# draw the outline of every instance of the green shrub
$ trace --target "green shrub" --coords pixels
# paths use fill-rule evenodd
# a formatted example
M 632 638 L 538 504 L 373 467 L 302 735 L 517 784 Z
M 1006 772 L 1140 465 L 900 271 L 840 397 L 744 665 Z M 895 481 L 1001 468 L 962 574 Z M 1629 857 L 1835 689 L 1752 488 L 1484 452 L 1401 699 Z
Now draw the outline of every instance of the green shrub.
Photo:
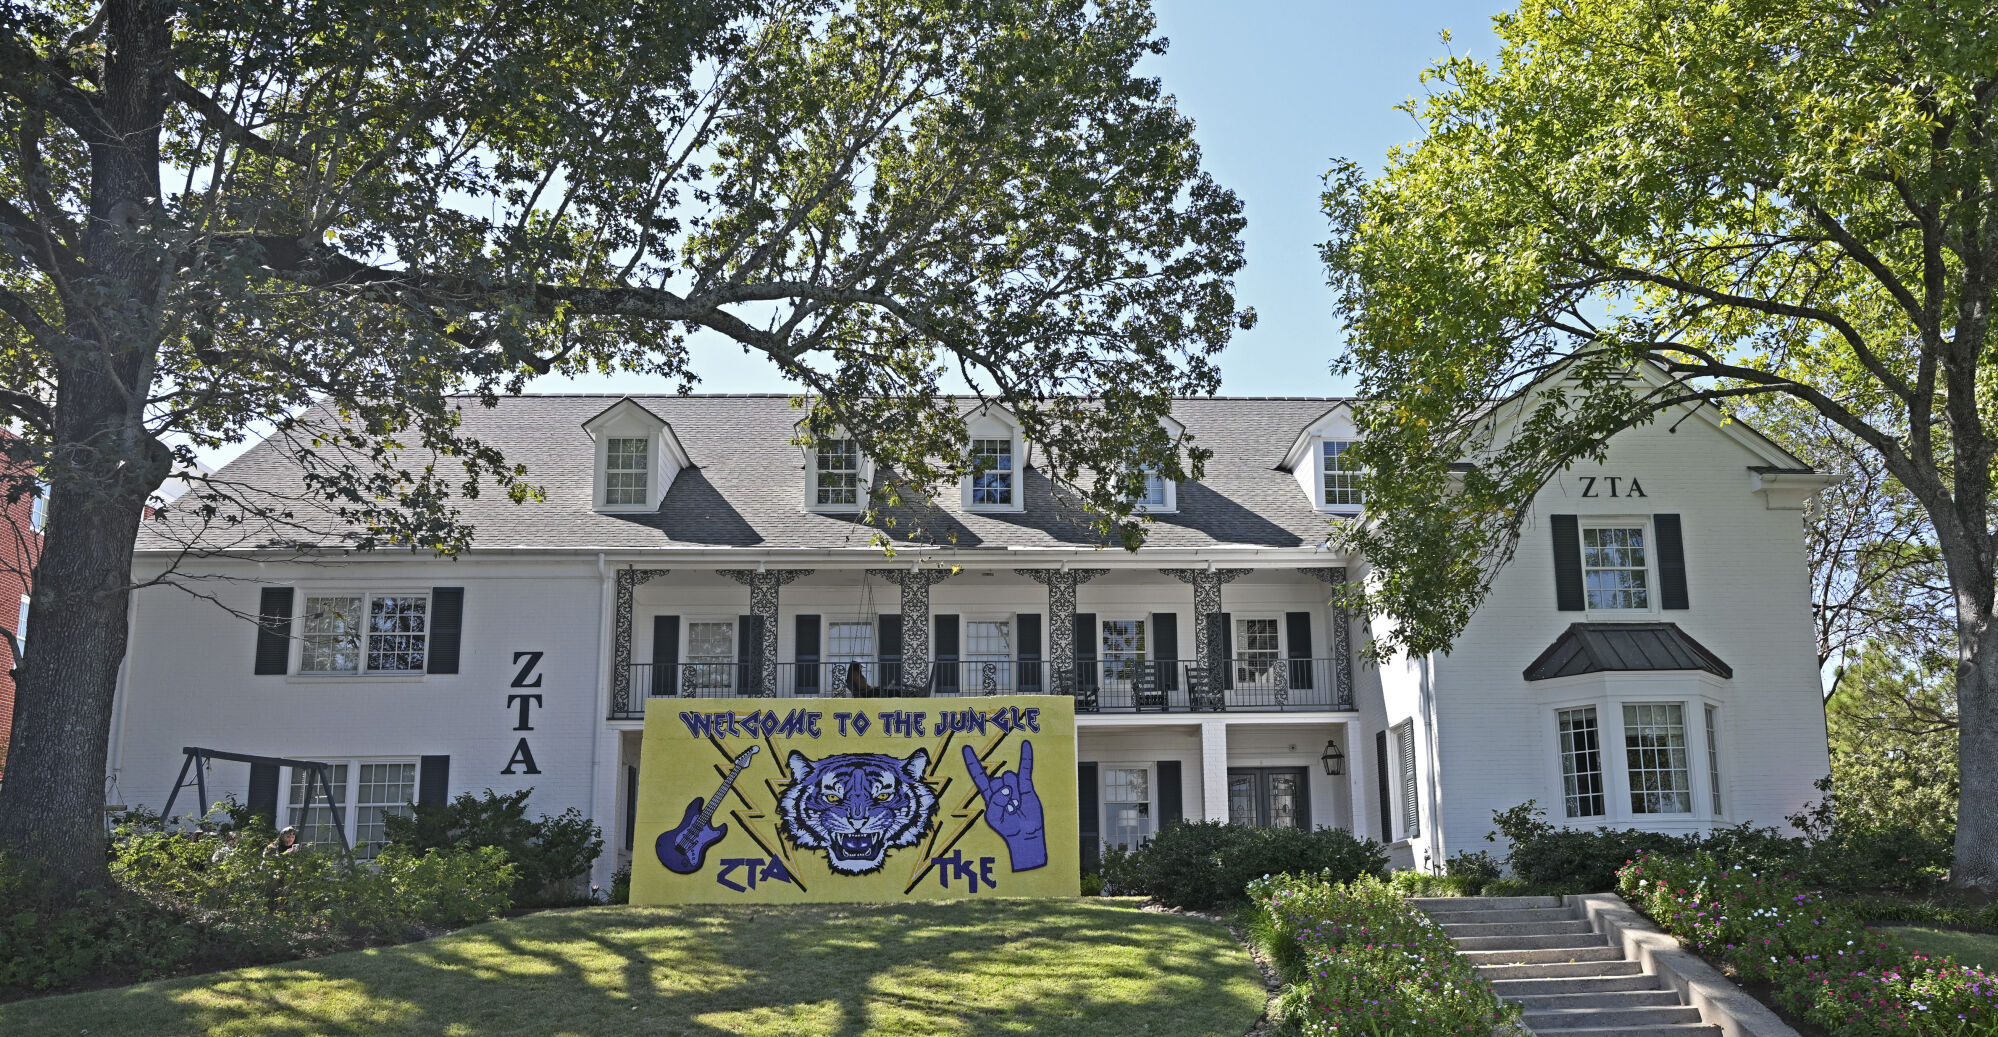
M 387 841 L 417 850 L 499 847 L 518 868 L 513 898 L 516 904 L 541 906 L 571 904 L 585 900 L 577 884 L 604 849 L 599 827 L 574 808 L 552 817 L 543 813 L 537 822 L 526 817 L 531 787 L 500 796 L 487 788 L 482 798 L 462 793 L 447 804 L 417 806 L 410 817 L 388 817 L 385 822 Z
M 1096 897 L 1104 895 L 1105 881 L 1099 873 L 1085 871 L 1081 874 L 1080 885 L 1080 895 L 1087 897 Z
M 609 894 L 609 903 L 616 904 L 629 904 L 632 871 L 631 866 L 627 864 L 620 867 L 613 872 L 611 888 Z
M 1288 1029 L 1312 1037 L 1357 1033 L 1489 1036 L 1500 1026 L 1518 1021 L 1519 1009 L 1502 1004 L 1436 924 L 1406 902 L 1394 884 L 1369 876 L 1342 883 L 1322 874 L 1258 879 L 1250 884 L 1248 930 L 1287 985 L 1277 1000 L 1277 1017 Z
M 1912 954 L 1886 933 L 1866 929 L 1847 904 L 1808 891 L 1795 877 L 1729 867 L 1703 850 L 1684 857 L 1644 855 L 1619 872 L 1619 891 L 1665 929 L 1708 956 L 1723 960 L 1741 977 L 1771 983 L 1778 1000 L 1805 1019 L 1838 1034 L 1908 1033 L 1940 1037 L 1998 1032 L 1998 975 Z
M 1169 907 L 1209 911 L 1243 902 L 1250 880 L 1284 872 L 1329 873 L 1335 881 L 1346 881 L 1364 875 L 1384 875 L 1388 858 L 1385 848 L 1370 839 L 1359 839 L 1343 829 L 1266 828 L 1209 821 L 1171 823 L 1137 849 L 1128 852 L 1115 848 L 1106 851 L 1101 865 L 1106 893 L 1147 896 Z
M 1514 877 L 1529 886 L 1572 893 L 1606 892 L 1616 888 L 1618 871 L 1642 854 L 1684 855 L 1704 850 L 1737 865 L 1797 870 L 1805 867 L 1812 856 L 1806 840 L 1783 836 L 1769 828 L 1753 828 L 1746 824 L 1680 836 L 1631 829 L 1615 830 L 1603 826 L 1592 830 L 1558 827 L 1546 822 L 1544 812 L 1531 801 L 1492 815 L 1497 831 L 1486 836 L 1491 842 L 1503 837 L 1511 844 L 1505 862 Z M 1496 864 L 1498 860 L 1483 852 L 1481 864 Z
M 1412 870 L 1403 870 L 1392 872 L 1388 880 L 1403 896 L 1424 898 L 1437 897 L 1466 897 L 1478 895 L 1484 883 L 1479 880 L 1463 875 L 1436 874 Z

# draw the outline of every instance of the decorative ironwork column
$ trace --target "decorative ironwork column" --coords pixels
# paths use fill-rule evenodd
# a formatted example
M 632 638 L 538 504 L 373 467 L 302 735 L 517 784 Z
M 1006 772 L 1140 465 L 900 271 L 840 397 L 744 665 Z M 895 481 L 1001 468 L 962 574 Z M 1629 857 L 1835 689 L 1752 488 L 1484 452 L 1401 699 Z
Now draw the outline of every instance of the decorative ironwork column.
M 715 571 L 720 575 L 748 586 L 750 591 L 750 614 L 758 618 L 761 630 L 758 648 L 760 689 L 758 697 L 777 697 L 778 651 L 778 607 L 780 587 L 812 572 L 808 569 L 776 570 L 749 570 L 723 569 Z
M 1331 586 L 1333 590 L 1334 609 L 1332 637 L 1335 673 L 1335 706 L 1351 709 L 1354 703 L 1352 677 L 1349 612 L 1340 601 L 1347 578 L 1347 570 L 1344 566 L 1307 568 L 1300 570 Z
M 1249 573 L 1249 569 L 1162 569 L 1160 572 L 1192 586 L 1195 606 L 1194 628 L 1196 663 L 1208 677 L 1210 688 L 1219 688 L 1211 657 L 1210 630 L 1214 619 L 1222 610 L 1222 586 Z
M 1029 578 L 1048 587 L 1048 664 L 1054 689 L 1072 691 L 1075 672 L 1074 619 L 1077 608 L 1077 589 L 1079 585 L 1106 573 L 1108 569 L 1016 569 L 1015 573 Z
M 633 618 L 633 592 L 637 586 L 669 574 L 669 569 L 616 569 L 614 613 L 613 676 L 611 710 L 614 715 L 620 715 L 631 710 L 632 701 L 630 672 Z
M 900 589 L 899 610 L 902 620 L 902 671 L 904 684 L 912 674 L 928 681 L 931 658 L 930 587 L 956 575 L 955 570 L 938 568 L 919 569 L 869 569 L 867 574 L 896 584 Z

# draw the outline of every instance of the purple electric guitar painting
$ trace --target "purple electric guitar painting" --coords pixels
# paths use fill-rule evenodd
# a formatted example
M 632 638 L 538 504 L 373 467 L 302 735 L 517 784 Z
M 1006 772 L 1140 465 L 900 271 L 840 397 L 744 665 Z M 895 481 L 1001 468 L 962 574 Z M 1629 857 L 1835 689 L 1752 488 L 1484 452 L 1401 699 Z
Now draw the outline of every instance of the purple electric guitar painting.
M 667 869 L 680 874 L 691 874 L 702 868 L 707 850 L 727 835 L 728 825 L 712 825 L 714 816 L 740 774 L 760 748 L 752 745 L 734 760 L 732 769 L 722 781 L 713 796 L 704 802 L 699 796 L 690 802 L 679 826 L 660 835 L 656 842 L 656 854 Z

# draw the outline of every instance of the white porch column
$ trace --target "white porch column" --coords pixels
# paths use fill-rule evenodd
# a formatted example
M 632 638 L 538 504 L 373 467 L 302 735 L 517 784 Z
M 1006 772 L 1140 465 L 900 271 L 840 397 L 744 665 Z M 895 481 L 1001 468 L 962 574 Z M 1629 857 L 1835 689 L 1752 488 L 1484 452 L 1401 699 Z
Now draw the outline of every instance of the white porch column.
M 1349 791 L 1351 815 L 1350 834 L 1364 839 L 1368 834 L 1366 809 L 1368 782 L 1362 764 L 1365 759 L 1362 724 L 1359 720 L 1348 720 L 1343 723 L 1342 748 L 1346 755 L 1346 774 Z
M 1225 720 L 1213 719 L 1201 721 L 1201 766 L 1203 809 L 1205 819 L 1225 822 L 1228 820 L 1227 791 L 1227 725 Z

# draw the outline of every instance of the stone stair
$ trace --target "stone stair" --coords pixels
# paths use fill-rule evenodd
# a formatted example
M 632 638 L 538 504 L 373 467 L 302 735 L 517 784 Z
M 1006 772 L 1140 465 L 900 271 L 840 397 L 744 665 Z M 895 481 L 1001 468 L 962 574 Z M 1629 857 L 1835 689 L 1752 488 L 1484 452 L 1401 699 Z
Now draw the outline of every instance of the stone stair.
M 1493 897 L 1485 898 L 1426 898 L 1411 901 L 1441 926 L 1502 999 L 1523 1006 L 1525 1024 L 1533 1033 L 1571 1037 L 1722 1037 L 1720 1027 L 1704 1022 L 1698 1009 L 1688 1005 L 1656 975 L 1645 973 L 1638 962 L 1625 960 L 1623 952 L 1559 897 Z

